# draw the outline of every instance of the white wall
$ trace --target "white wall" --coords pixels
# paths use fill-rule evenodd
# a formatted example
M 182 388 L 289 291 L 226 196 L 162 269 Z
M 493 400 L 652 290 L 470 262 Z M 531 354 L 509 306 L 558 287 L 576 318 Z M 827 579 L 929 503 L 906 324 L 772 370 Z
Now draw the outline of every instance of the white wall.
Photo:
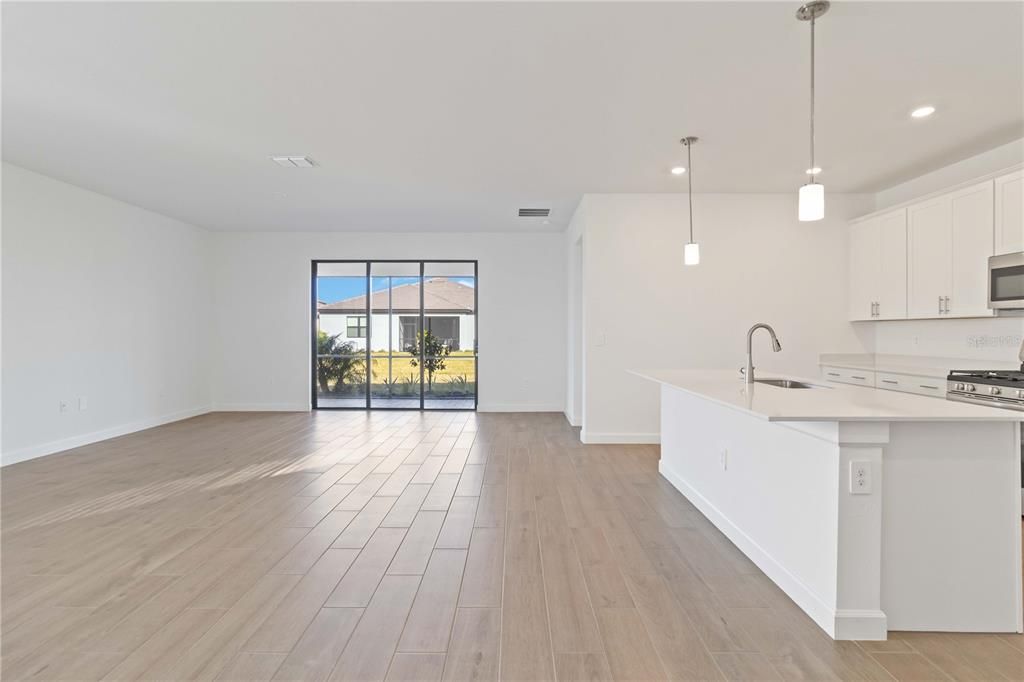
M 3 169 L 2 302 L 3 306 L 2 355 L 2 462 L 6 464 L 50 453 L 206 411 L 210 404 L 209 382 L 212 273 L 208 257 L 209 235 L 204 230 L 5 163 Z M 67 401 L 68 411 L 61 414 L 58 403 Z M 86 409 L 79 410 L 79 397 L 86 398 Z
M 847 219 L 872 209 L 871 197 L 860 195 L 828 195 L 828 219 L 804 224 L 796 220 L 796 193 L 783 195 L 699 194 L 694 201 L 695 239 L 701 244 L 701 265 L 692 268 L 681 265 L 687 223 L 686 195 L 586 195 L 567 237 L 569 243 L 583 235 L 583 303 L 584 353 L 583 436 L 587 442 L 656 442 L 659 432 L 658 387 L 627 373 L 632 368 L 718 368 L 736 370 L 744 363 L 746 330 L 757 321 L 774 325 L 784 350 L 774 355 L 761 331 L 755 339 L 755 363 L 761 373 L 780 372 L 813 377 L 818 374 L 817 359 L 822 351 L 870 352 L 873 331 L 854 327 L 846 321 L 847 274 Z
M 464 259 L 479 261 L 479 406 L 482 411 L 563 411 L 565 402 L 566 294 L 564 234 L 379 233 L 217 233 L 213 235 L 217 316 L 215 334 L 214 404 L 217 409 L 308 409 L 310 402 L 310 260 L 317 259 Z
M 1024 138 L 1022 138 L 938 169 L 913 179 L 878 192 L 875 196 L 875 209 L 880 210 L 964 183 L 985 175 L 997 172 L 1024 163 Z
M 1018 362 L 1018 353 L 1024 338 L 1024 316 L 1012 317 L 938 320 L 914 320 L 881 322 L 875 323 L 875 351 L 879 353 L 995 361 L 1013 363 Z
M 584 375 L 583 370 L 583 293 L 582 289 L 583 251 L 582 235 L 577 228 L 584 220 L 582 211 L 577 211 L 567 232 L 568 238 L 566 248 L 567 261 L 566 266 L 568 285 L 568 333 L 566 355 L 567 382 L 565 415 L 571 426 L 578 427 L 582 425 Z

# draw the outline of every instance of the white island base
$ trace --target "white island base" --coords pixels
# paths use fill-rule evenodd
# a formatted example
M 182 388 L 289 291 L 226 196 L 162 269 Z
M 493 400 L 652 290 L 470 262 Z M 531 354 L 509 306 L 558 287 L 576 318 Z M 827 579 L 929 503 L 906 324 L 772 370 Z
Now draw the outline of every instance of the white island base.
M 771 400 L 821 401 L 823 389 L 800 391 L 757 385 L 751 395 L 740 385 L 726 385 L 740 397 L 718 395 L 707 381 L 667 380 L 663 374 L 637 373 L 662 383 L 661 474 L 683 494 L 829 635 L 836 639 L 883 640 L 889 630 L 977 632 L 1020 632 L 1022 628 L 1021 561 L 1020 425 L 1003 411 L 958 404 L 947 414 L 947 402 L 913 396 L 902 397 L 943 406 L 939 415 L 922 414 L 919 421 L 904 404 L 893 407 L 890 419 L 869 388 L 827 389 L 827 400 L 847 399 L 864 412 L 836 410 L 835 418 L 793 404 L 790 411 L 807 421 L 790 421 Z

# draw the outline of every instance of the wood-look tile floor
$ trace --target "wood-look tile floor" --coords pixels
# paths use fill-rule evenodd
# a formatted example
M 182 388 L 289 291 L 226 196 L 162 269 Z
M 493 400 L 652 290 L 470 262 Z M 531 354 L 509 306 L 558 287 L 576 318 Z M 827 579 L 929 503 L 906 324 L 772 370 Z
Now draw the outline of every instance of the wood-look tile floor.
M 310 414 L 212 414 L 2 469 L 2 679 L 464 680 L 796 680 L 1024 679 L 1024 640 L 1021 636 L 902 634 L 880 643 L 832 642 L 656 472 L 657 448 L 649 446 L 582 446 L 560 415 L 524 415 L 319 412 Z

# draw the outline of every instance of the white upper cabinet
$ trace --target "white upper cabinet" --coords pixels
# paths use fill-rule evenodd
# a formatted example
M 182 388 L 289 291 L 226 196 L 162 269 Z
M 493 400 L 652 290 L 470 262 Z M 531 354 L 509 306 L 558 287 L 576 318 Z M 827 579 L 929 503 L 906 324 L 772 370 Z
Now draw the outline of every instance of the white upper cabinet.
M 901 209 L 852 224 L 850 232 L 850 262 L 849 319 L 856 320 L 902 319 L 906 317 L 906 280 L 907 256 L 906 209 Z
M 988 308 L 988 258 L 993 255 L 993 205 L 994 183 L 989 181 L 954 192 L 951 196 L 952 222 L 952 264 L 950 298 L 944 315 L 952 317 L 974 317 L 991 316 L 995 313 Z
M 945 308 L 945 297 L 949 295 L 951 286 L 952 240 L 952 215 L 950 197 L 946 195 L 908 208 L 908 276 L 907 280 L 908 296 L 908 316 L 912 318 L 941 317 Z
M 987 306 L 987 262 L 993 251 L 993 181 L 987 181 L 908 207 L 908 318 L 976 317 L 993 315 Z
M 994 255 L 1024 251 L 1024 171 L 1018 171 L 914 203 L 905 208 L 857 220 L 850 225 L 849 320 L 866 320 L 989 317 L 995 314 L 988 306 L 988 259 Z
M 995 179 L 995 255 L 1024 251 L 1024 171 L 1018 171 Z
M 876 311 L 876 319 L 904 319 L 907 315 L 907 210 L 901 209 L 880 217 L 880 262 Z
M 878 236 L 878 218 L 873 218 L 851 224 L 849 249 L 850 259 L 849 269 L 850 283 L 848 306 L 849 320 L 866 320 L 875 319 L 875 309 L 876 295 L 875 284 L 880 264 L 878 256 L 879 243 Z

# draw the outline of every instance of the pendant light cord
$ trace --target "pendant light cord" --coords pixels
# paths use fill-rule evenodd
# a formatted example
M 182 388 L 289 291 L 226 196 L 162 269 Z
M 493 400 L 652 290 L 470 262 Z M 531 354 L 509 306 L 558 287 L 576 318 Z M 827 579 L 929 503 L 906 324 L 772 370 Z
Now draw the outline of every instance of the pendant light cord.
M 812 16 L 810 23 L 810 33 L 811 37 L 810 44 L 811 49 L 810 62 L 810 161 L 811 181 L 813 184 L 816 180 L 815 165 L 815 23 L 816 19 Z
M 687 142 L 687 171 L 688 189 L 689 211 L 689 219 L 690 243 L 693 243 L 693 236 L 692 185 L 692 161 L 691 152 L 692 142 Z

